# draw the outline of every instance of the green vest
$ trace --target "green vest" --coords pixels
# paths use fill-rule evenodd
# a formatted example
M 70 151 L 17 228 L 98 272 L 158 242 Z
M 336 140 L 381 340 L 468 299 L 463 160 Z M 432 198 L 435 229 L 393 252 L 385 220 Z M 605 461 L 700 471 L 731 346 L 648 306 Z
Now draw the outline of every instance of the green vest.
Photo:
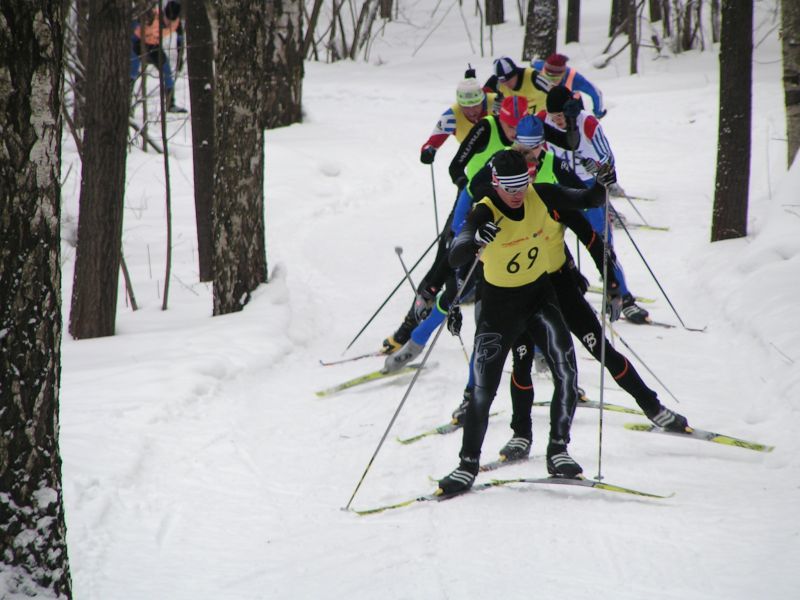
M 544 151 L 544 155 L 540 165 L 539 165 L 535 179 L 535 183 L 546 183 L 555 184 L 559 183 L 554 173 L 553 168 L 554 154 L 549 151 Z
M 466 169 L 466 174 L 469 182 L 474 176 L 488 161 L 497 152 L 511 147 L 510 145 L 506 145 L 502 142 L 498 128 L 498 122 L 493 116 L 489 115 L 482 117 L 490 122 L 490 138 L 486 148 L 482 151 L 474 155 L 467 164 Z

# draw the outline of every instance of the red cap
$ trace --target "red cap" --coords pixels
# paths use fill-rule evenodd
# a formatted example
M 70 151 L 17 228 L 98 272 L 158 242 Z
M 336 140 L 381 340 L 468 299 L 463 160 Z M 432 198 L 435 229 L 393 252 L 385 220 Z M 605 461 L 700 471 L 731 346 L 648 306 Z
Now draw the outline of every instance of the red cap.
M 500 121 L 505 123 L 510 126 L 516 128 L 520 120 L 527 114 L 528 106 L 527 99 L 522 96 L 510 96 L 503 99 L 499 115 Z
M 569 58 L 559 53 L 554 53 L 547 57 L 544 64 L 544 72 L 555 75 L 562 74 L 566 71 L 566 63 Z

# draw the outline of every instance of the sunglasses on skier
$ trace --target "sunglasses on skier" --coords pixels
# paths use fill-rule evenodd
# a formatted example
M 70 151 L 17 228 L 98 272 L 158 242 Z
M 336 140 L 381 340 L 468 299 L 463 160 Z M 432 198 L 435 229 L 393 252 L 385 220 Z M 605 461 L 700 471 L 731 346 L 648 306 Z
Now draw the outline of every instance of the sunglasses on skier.
M 507 193 L 513 195 L 517 194 L 524 190 L 526 190 L 530 182 L 530 178 L 528 173 L 510 176 L 497 176 L 496 173 L 493 177 L 493 183 Z

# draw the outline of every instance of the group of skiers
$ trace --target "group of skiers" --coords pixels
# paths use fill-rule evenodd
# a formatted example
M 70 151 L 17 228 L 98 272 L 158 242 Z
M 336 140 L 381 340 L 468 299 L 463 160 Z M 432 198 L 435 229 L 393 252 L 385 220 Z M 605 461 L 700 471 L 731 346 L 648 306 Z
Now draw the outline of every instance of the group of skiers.
M 479 471 L 481 450 L 491 408 L 509 351 L 513 359 L 511 383 L 513 437 L 499 452 L 502 461 L 521 460 L 529 456 L 532 441 L 533 367 L 535 355 L 548 364 L 554 384 L 546 459 L 548 473 L 557 477 L 580 478 L 583 469 L 568 453 L 571 423 L 580 395 L 572 334 L 599 360 L 654 424 L 670 431 L 686 431 L 687 419 L 662 405 L 655 391 L 647 387 L 632 364 L 607 341 L 595 309 L 583 298 L 589 283 L 576 267 L 563 238 L 568 226 L 587 249 L 604 281 L 606 311 L 611 322 L 623 316 L 632 323 L 648 324 L 650 315 L 636 303 L 614 251 L 607 207 L 609 193 L 623 193 L 617 184 L 613 153 L 599 121 L 606 113 L 601 92 L 567 64 L 567 56 L 555 54 L 521 68 L 508 56 L 494 60 L 494 74 L 481 86 L 471 66 L 456 89 L 456 102 L 444 112 L 421 150 L 420 161 L 431 165 L 438 150 L 451 135 L 460 145 L 448 169 L 458 195 L 440 237 L 433 265 L 420 282 L 414 302 L 396 332 L 384 340 L 385 371 L 397 371 L 419 355 L 434 331 L 446 320 L 451 334 L 460 335 L 462 316 L 458 303 L 474 295 L 476 328 L 464 398 L 453 414 L 453 423 L 464 426 L 459 466 L 439 482 L 439 494 L 449 495 L 470 489 Z M 582 93 L 592 101 L 592 113 L 584 109 Z

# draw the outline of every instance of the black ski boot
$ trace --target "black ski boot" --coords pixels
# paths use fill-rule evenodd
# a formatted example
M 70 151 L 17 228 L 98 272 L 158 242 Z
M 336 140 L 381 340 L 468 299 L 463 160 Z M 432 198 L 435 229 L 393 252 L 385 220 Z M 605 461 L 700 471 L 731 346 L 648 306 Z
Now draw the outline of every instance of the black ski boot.
M 516 436 L 516 433 L 499 452 L 500 460 L 506 462 L 512 462 L 528 458 L 530 453 L 531 445 L 531 441 L 530 437 Z
M 382 345 L 382 352 L 387 355 L 391 355 L 401 348 L 410 338 L 412 332 L 418 324 L 412 309 L 405 317 L 403 322 L 400 327 L 396 330 L 394 334 L 383 340 Z
M 462 457 L 459 467 L 439 481 L 439 487 L 437 491 L 441 495 L 447 496 L 461 493 L 469 490 L 472 486 L 479 470 L 479 463 L 477 459 L 463 459 Z
M 451 423 L 454 425 L 463 426 L 466 418 L 466 412 L 473 395 L 473 389 L 465 389 L 462 401 L 456 410 L 452 414 L 452 418 Z
M 623 298 L 623 304 L 622 313 L 627 320 L 635 324 L 646 324 L 649 320 L 649 312 L 637 305 L 632 294 L 628 293 Z
M 683 433 L 686 433 L 688 426 L 688 422 L 686 418 L 680 414 L 676 413 L 665 407 L 661 407 L 660 411 L 653 415 L 648 417 L 655 425 L 667 431 Z
M 549 474 L 554 477 L 571 478 L 575 479 L 580 477 L 582 473 L 582 469 L 578 463 L 568 454 L 566 443 L 555 442 L 551 441 L 547 450 L 547 469 Z

